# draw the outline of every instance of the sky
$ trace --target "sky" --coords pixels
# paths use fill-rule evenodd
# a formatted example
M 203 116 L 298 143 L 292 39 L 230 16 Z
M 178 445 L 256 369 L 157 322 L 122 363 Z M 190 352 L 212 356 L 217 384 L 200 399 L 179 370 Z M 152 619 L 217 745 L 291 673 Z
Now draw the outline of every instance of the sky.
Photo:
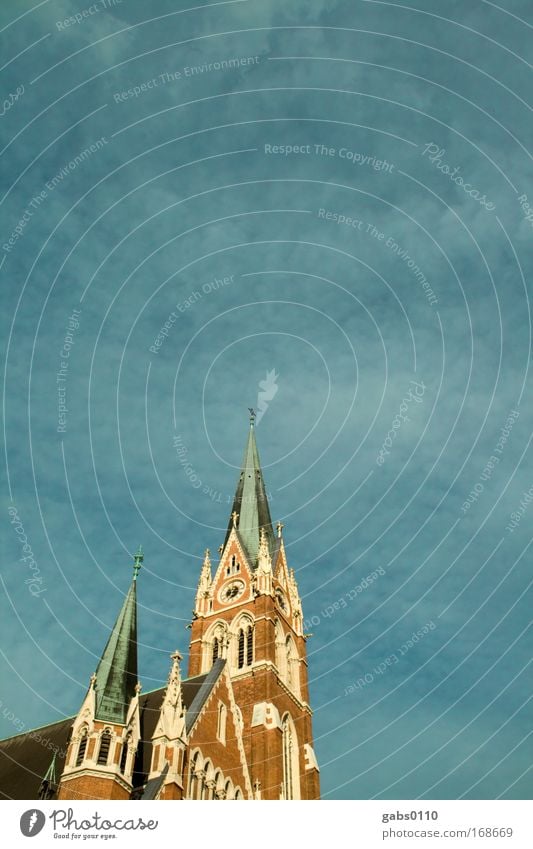
M 139 580 L 139 669 L 144 692 L 163 685 L 173 650 L 187 651 L 191 610 L 204 549 L 216 552 L 224 536 L 248 429 L 248 407 L 261 411 L 256 435 L 274 521 L 283 520 L 286 549 L 304 602 L 316 755 L 325 799 L 525 799 L 531 797 L 531 591 L 533 495 L 530 356 L 533 212 L 531 92 L 532 10 L 527 0 L 432 0 L 414 5 L 376 0 L 230 0 L 226 2 L 3 0 L 0 9 L 3 105 L 0 111 L 2 236 L 0 249 L 4 468 L 1 571 L 0 737 L 76 714 L 130 583 L 133 553 L 141 543 L 146 556 Z

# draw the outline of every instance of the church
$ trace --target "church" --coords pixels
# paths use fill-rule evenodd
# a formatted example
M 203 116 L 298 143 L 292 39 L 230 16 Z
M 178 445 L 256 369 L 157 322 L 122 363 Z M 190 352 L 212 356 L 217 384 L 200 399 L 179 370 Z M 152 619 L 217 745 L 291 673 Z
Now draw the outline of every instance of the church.
M 5 799 L 116 800 L 278 800 L 319 799 L 319 769 L 314 752 L 302 607 L 293 568 L 288 568 L 281 521 L 273 527 L 255 436 L 255 415 L 252 410 L 246 447 L 229 522 L 216 569 L 207 549 L 199 577 L 190 632 L 188 676 L 183 675 L 180 652 L 172 653 L 166 687 L 142 694 L 137 667 L 137 585 L 142 586 L 142 549 L 135 555 L 131 584 L 77 715 L 0 742 L 0 796 Z

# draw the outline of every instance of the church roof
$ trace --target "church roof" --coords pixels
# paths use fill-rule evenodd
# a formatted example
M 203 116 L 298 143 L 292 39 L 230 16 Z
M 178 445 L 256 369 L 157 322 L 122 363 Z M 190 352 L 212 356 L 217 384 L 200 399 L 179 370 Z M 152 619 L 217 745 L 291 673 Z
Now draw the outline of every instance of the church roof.
M 226 545 L 234 524 L 234 515 L 237 514 L 235 524 L 242 542 L 250 559 L 252 567 L 256 564 L 261 528 L 264 528 L 270 550 L 272 551 L 275 541 L 268 500 L 264 483 L 255 436 L 255 413 L 250 419 L 250 428 L 228 527 L 224 544 Z
M 103 721 L 125 723 L 128 709 L 138 680 L 137 665 L 137 605 L 136 592 L 137 574 L 143 562 L 142 550 L 140 548 L 135 556 L 134 577 L 96 670 L 96 704 L 95 717 Z
M 70 717 L 40 728 L 0 741 L 0 799 L 37 799 L 41 783 L 49 768 L 55 750 L 56 754 L 55 768 L 57 777 L 62 775 L 72 726 L 75 717 Z M 152 738 L 158 719 L 166 688 L 164 687 L 139 696 L 141 736 L 137 754 L 134 776 L 134 787 L 141 787 L 146 783 L 152 759 Z M 187 731 L 191 729 L 213 687 L 218 679 L 224 667 L 224 661 L 218 661 L 208 674 L 184 680 L 182 684 L 182 698 L 186 711 Z

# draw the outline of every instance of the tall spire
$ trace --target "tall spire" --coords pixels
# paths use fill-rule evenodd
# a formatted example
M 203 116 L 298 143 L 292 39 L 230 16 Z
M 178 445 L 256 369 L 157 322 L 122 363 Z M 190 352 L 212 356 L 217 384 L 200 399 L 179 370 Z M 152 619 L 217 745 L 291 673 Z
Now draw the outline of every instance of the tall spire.
M 256 416 L 254 410 L 250 408 L 250 427 L 240 475 L 234 499 L 229 523 L 225 541 L 225 545 L 234 526 L 235 526 L 251 560 L 253 566 L 256 563 L 260 541 L 260 529 L 263 527 L 269 548 L 274 546 L 274 535 L 267 496 L 263 479 L 258 451 L 255 438 L 255 422 Z
M 95 715 L 97 719 L 125 724 L 130 703 L 134 695 L 137 682 L 137 607 L 136 592 L 137 576 L 144 560 L 141 547 L 134 556 L 133 579 L 113 629 L 111 633 L 95 673 L 96 703 Z

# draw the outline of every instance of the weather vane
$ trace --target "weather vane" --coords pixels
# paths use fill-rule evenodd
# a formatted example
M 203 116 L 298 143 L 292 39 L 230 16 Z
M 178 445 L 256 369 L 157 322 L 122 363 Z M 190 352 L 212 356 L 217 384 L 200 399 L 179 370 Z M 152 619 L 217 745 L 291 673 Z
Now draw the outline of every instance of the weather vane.
M 250 423 L 253 427 L 256 418 L 256 414 L 254 409 L 252 408 L 248 408 L 250 413 Z

